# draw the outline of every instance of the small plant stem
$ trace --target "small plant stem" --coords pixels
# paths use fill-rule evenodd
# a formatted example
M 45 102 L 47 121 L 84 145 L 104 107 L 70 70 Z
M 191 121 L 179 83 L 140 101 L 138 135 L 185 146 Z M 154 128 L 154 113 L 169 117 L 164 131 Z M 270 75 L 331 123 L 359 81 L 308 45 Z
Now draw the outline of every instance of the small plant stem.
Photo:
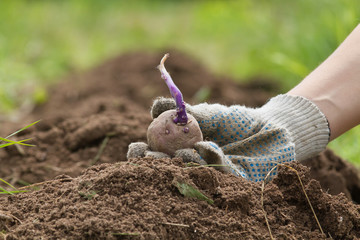
M 64 178 L 60 179 L 55 179 L 42 182 L 37 183 L 22 187 L 18 188 L 18 190 L 22 190 L 20 191 L 31 188 L 35 188 L 39 186 L 43 185 L 47 183 L 58 182 L 58 181 L 60 182 L 64 182 L 71 181 L 74 179 L 70 178 Z
M 138 236 L 141 234 L 136 232 L 134 233 L 112 233 L 113 236 Z
M 266 181 L 270 175 L 278 166 L 282 166 L 286 167 L 292 171 L 297 175 L 299 181 L 304 194 L 310 207 L 315 219 L 322 234 L 325 235 L 318 219 L 316 215 L 312 205 L 305 190 L 303 183 L 297 170 L 287 165 L 283 164 L 278 164 L 278 165 L 272 168 L 267 174 L 265 178 L 262 183 L 261 192 L 261 205 L 264 215 L 265 219 L 271 239 L 274 239 L 271 232 L 270 226 L 268 221 L 266 212 L 264 206 L 264 190 Z
M 196 163 L 193 166 L 192 164 L 194 163 L 190 162 L 185 165 L 188 166 L 184 168 L 188 168 L 201 167 L 227 167 L 236 171 L 236 170 L 238 170 L 233 167 L 228 165 L 218 164 L 212 164 L 200 165 Z
M 174 226 L 185 227 L 191 227 L 188 225 L 184 224 L 172 223 L 164 222 L 161 224 Z
M 9 186 L 10 187 L 15 190 L 17 190 L 14 186 L 1 178 L 0 177 L 0 182 L 2 182 Z
M 188 121 L 188 117 L 187 117 L 185 105 L 181 91 L 179 90 L 173 81 L 170 75 L 167 71 L 164 65 L 164 63 L 169 56 L 167 52 L 161 60 L 159 66 L 157 67 L 161 73 L 161 78 L 164 79 L 168 87 L 170 92 L 176 103 L 177 109 L 177 116 L 173 119 L 174 123 L 182 125 L 186 125 Z
M 26 129 L 36 124 L 42 120 L 37 120 L 39 121 L 36 121 L 18 130 L 12 133 L 5 138 L 9 138 Z
M 99 149 L 97 154 L 93 160 L 91 161 L 90 166 L 91 166 L 97 163 L 97 162 L 100 158 L 110 138 L 110 136 L 106 136 L 102 142 L 102 143 Z
M 271 240 L 274 240 L 271 230 L 270 225 L 268 221 L 267 214 L 264 207 L 264 190 L 266 178 L 269 176 L 270 171 L 267 175 L 263 182 L 262 181 L 261 194 L 261 203 L 262 211 L 263 211 L 266 223 L 269 233 L 270 237 Z
M 11 145 L 17 144 L 27 146 L 34 146 L 36 145 L 28 144 L 23 143 L 23 142 L 31 140 L 31 137 L 30 139 L 26 139 L 18 141 L 16 141 L 5 138 L 0 137 L 0 141 L 3 141 L 8 143 L 1 144 L 0 147 L 1 148 L 7 147 Z
M 5 214 L 0 212 L 0 219 L 10 220 L 11 221 L 15 220 L 19 222 L 21 224 L 22 224 L 21 220 L 14 216 L 10 214 L 10 215 Z
M 16 144 L 15 145 L 15 146 L 17 150 L 21 156 L 25 156 L 25 151 L 24 150 L 20 145 Z

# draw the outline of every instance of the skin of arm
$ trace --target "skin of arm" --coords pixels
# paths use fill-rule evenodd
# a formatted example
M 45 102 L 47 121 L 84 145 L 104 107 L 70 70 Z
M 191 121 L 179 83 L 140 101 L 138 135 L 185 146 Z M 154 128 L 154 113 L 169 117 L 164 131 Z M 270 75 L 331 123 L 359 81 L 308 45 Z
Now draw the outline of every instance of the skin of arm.
M 359 124 L 360 124 L 360 23 L 333 53 L 301 82 L 287 93 L 290 95 L 302 96 L 315 103 L 327 118 L 331 131 L 330 140 L 332 140 Z

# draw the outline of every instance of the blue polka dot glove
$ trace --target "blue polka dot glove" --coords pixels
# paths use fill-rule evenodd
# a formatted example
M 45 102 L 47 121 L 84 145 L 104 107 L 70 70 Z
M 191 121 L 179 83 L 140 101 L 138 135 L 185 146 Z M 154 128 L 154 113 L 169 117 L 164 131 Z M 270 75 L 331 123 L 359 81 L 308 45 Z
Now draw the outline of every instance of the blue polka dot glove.
M 198 122 L 203 133 L 204 141 L 197 143 L 195 148 L 194 159 L 198 156 L 209 164 L 219 164 L 222 171 L 229 172 L 253 181 L 261 181 L 273 167 L 280 163 L 306 159 L 315 155 L 324 150 L 329 140 L 330 132 L 326 118 L 312 102 L 302 97 L 287 95 L 279 95 L 269 100 L 263 107 L 254 109 L 238 105 L 228 107 L 220 104 L 210 104 L 204 103 L 192 106 L 186 106 L 188 112 L 193 115 Z M 173 99 L 159 98 L 154 103 L 151 112 L 153 119 L 164 111 L 176 108 Z M 272 175 L 276 175 L 277 171 L 273 171 Z

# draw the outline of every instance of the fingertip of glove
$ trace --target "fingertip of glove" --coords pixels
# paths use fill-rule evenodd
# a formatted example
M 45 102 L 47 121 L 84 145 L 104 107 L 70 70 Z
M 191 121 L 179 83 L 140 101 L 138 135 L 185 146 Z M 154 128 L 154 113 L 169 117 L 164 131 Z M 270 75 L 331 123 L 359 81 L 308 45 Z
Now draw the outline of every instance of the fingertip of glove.
M 172 98 L 158 97 L 153 101 L 153 104 L 150 111 L 151 116 L 153 119 L 157 117 L 163 112 L 171 109 L 175 109 L 176 108 L 176 104 L 174 100 Z
M 142 142 L 136 142 L 134 143 L 130 143 L 128 147 L 127 158 L 127 159 L 134 158 L 144 157 L 145 155 L 145 153 L 148 149 L 148 145 L 146 143 Z
M 185 149 L 181 149 L 176 151 L 174 157 L 182 158 L 185 163 L 193 162 L 197 163 L 201 165 L 205 165 L 207 164 L 206 161 L 203 160 L 195 149 L 189 148 Z
M 155 159 L 170 158 L 170 156 L 168 154 L 160 152 L 148 151 L 145 152 L 145 157 L 149 157 Z

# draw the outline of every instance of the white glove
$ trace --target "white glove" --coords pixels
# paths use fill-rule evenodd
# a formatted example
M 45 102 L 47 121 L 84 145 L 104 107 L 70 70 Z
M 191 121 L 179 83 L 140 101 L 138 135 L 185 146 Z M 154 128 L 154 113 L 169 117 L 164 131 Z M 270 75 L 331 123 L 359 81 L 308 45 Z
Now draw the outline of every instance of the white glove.
M 313 156 L 324 150 L 329 140 L 330 132 L 326 118 L 312 102 L 302 97 L 287 95 L 280 95 L 273 98 L 261 108 L 255 109 L 237 105 L 228 107 L 218 104 L 210 104 L 204 103 L 192 106 L 186 105 L 187 111 L 195 117 L 199 124 L 205 140 L 194 145 L 197 152 L 208 164 L 217 164 L 222 165 L 221 170 L 226 171 L 253 181 L 261 181 L 271 169 L 279 163 L 289 162 L 295 160 L 303 160 Z M 155 118 L 164 111 L 176 108 L 174 100 L 165 98 L 158 98 L 154 103 L 151 112 L 152 117 Z M 274 171 L 273 176 L 278 172 Z

